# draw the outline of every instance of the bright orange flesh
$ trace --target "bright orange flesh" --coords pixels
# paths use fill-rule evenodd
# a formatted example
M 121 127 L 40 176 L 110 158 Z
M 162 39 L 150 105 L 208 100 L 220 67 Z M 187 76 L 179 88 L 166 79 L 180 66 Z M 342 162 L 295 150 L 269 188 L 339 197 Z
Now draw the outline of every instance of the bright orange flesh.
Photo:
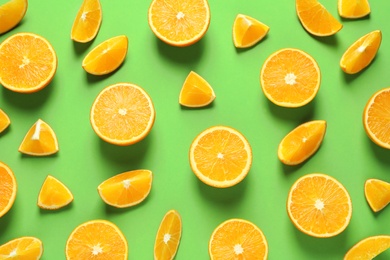
M 17 189 L 17 184 L 13 171 L 5 164 L 1 162 L 0 163 L 0 195 L 1 193 L 0 200 L 0 218 L 4 215 L 10 210 L 14 203 L 16 197 Z
M 261 86 L 265 95 L 270 101 L 279 106 L 288 107 L 299 107 L 308 103 L 313 100 L 319 90 L 321 77 L 319 68 L 315 60 L 308 54 L 300 50 L 288 48 L 286 49 L 282 49 L 269 56 L 263 65 L 260 76 Z
M 390 236 L 384 235 L 380 235 L 376 236 L 368 237 L 360 241 L 351 248 L 346 254 L 344 258 L 344 260 L 370 260 L 374 258 L 381 253 L 390 248 Z
M 360 18 L 366 16 L 371 13 L 370 12 L 370 6 L 368 0 L 338 0 L 338 11 L 340 16 L 344 18 L 348 18 L 353 19 Z
M 212 88 L 208 82 L 195 72 L 191 71 L 185 80 L 180 93 L 179 98 L 179 102 L 182 106 L 191 107 L 202 107 L 206 106 L 212 102 L 215 98 L 215 94 Z
M 231 219 L 224 222 L 217 227 L 212 234 L 209 243 L 209 254 L 211 260 L 240 259 L 267 259 L 268 253 L 268 245 L 265 237 L 262 231 L 255 225 L 247 220 L 239 219 Z
M 37 205 L 43 209 L 55 210 L 66 206 L 73 201 L 73 196 L 71 192 L 64 184 L 54 177 L 50 175 L 48 175 L 43 184 L 39 193 Z
M 175 0 L 153 0 L 148 11 L 148 19 L 149 25 L 154 34 L 161 40 L 170 45 L 183 47 L 193 44 L 201 39 L 208 29 L 210 22 L 210 12 L 208 2 L 207 0 L 183 0 L 179 1 Z
M 26 0 L 11 0 L 6 3 L 0 6 L 0 34 L 2 34 L 14 28 L 23 18 L 24 17 L 27 10 L 28 5 L 28 1 Z
M 0 133 L 1 133 L 9 126 L 11 122 L 7 114 L 1 109 L 0 110 Z
M 152 183 L 152 172 L 148 170 L 133 170 L 135 171 L 130 171 L 119 174 L 108 179 L 101 183 L 98 187 L 98 191 L 100 196 L 106 204 L 116 207 L 121 208 L 129 207 L 141 203 L 149 194 L 151 189 Z
M 130 145 L 140 141 L 148 135 L 154 123 L 155 117 L 155 110 L 151 99 L 147 93 L 139 86 L 129 83 L 119 83 L 107 87 L 100 92 L 93 104 L 90 118 L 93 129 L 100 138 L 109 143 L 122 146 L 126 145 Z
M 245 48 L 250 47 L 254 45 L 260 41 L 265 37 L 269 30 L 268 26 L 253 18 L 249 16 L 241 14 L 238 14 L 235 19 L 233 26 L 233 42 L 236 48 Z
M 161 222 L 156 236 L 154 248 L 154 260 L 170 260 L 174 259 L 178 249 L 180 241 L 182 229 L 182 223 L 181 218 L 179 214 L 176 210 L 169 210 L 165 215 Z
M 16 92 L 29 93 L 39 91 L 50 83 L 53 78 L 57 68 L 57 56 L 51 44 L 44 37 L 31 33 L 17 33 L 4 40 L 0 45 L 0 68 L 4 68 L 0 72 L 0 83 L 6 88 Z
M 35 237 L 21 237 L 10 241 L 0 246 L 0 259 L 5 259 L 26 260 L 39 260 L 43 253 L 43 245 L 41 240 Z
M 85 43 L 93 40 L 96 36 L 99 30 L 102 20 L 102 11 L 101 6 L 99 0 L 84 0 L 77 14 L 72 27 L 71 34 L 71 39 L 77 42 Z
M 352 213 L 352 205 L 350 197 L 344 186 L 335 179 L 327 175 L 318 173 L 314 173 L 303 176 L 294 183 L 289 192 L 287 203 L 287 208 L 288 214 L 292 222 L 301 232 L 314 237 L 333 237 L 344 231 L 350 221 Z
M 381 210 L 387 206 L 390 202 L 390 183 L 381 180 L 375 179 L 368 179 L 365 183 L 364 190 L 365 196 L 367 201 L 371 208 L 374 212 L 377 212 Z

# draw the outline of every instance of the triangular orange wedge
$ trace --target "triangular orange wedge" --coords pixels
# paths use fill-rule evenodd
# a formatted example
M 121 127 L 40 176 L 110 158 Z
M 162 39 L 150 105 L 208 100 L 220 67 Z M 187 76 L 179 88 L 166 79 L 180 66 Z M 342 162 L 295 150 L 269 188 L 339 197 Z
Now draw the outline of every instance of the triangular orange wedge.
M 238 14 L 235 19 L 233 26 L 233 42 L 236 48 L 245 48 L 250 47 L 254 45 L 260 41 L 265 37 L 269 30 L 268 26 L 253 18 L 249 16 L 241 14 Z
M 181 218 L 179 214 L 176 210 L 169 210 L 165 215 L 161 222 L 156 236 L 154 248 L 154 260 L 170 260 L 174 259 L 178 249 L 180 241 L 182 229 L 182 223 Z
M 360 18 L 366 16 L 371 13 L 370 12 L 370 6 L 368 0 L 338 0 L 338 11 L 340 16 L 344 18 L 348 18 L 353 19 Z
M 7 114 L 1 109 L 0 110 L 0 133 L 4 131 L 10 124 L 11 122 Z
M 346 254 L 344 258 L 344 260 L 371 260 L 381 253 L 390 248 L 390 236 L 386 235 L 377 235 L 379 236 L 374 236 L 368 237 L 360 241 L 351 248 Z
M 374 212 L 377 212 L 381 210 L 387 206 L 390 202 L 390 183 L 377 179 L 368 179 L 365 183 L 364 190 L 365 196 L 368 203 L 371 208 Z
M 19 148 L 19 152 L 30 155 L 37 156 L 45 156 L 57 153 L 59 149 L 58 144 L 57 138 L 55 133 L 52 129 L 47 123 L 40 119 L 29 129 L 29 130 L 25 136 Z
M 77 14 L 72 27 L 71 34 L 71 39 L 77 42 L 85 43 L 93 40 L 96 36 L 99 30 L 102 20 L 102 11 L 101 7 L 100 0 L 84 0 Z
M 180 93 L 179 98 L 179 102 L 182 106 L 191 107 L 203 107 L 209 105 L 215 98 L 215 94 L 212 88 L 208 82 L 203 78 L 195 72 L 191 71 L 185 80 Z
M 31 260 L 40 260 L 43 253 L 43 245 L 41 240 L 35 237 L 21 237 L 12 240 L 0 246 L 0 259 Z
M 16 26 L 23 18 L 24 17 L 27 10 L 28 5 L 28 1 L 26 0 L 10 0 L 4 4 L 0 6 L 0 34 L 2 34 L 10 30 Z
M 73 201 L 73 196 L 71 192 L 64 184 L 54 177 L 50 175 L 48 175 L 45 180 L 43 184 L 39 193 L 37 205 L 43 209 L 55 210 L 66 206 Z
M 1 162 L 0 163 L 0 195 L 1 193 L 0 200 L 0 218 L 4 215 L 10 210 L 14 203 L 16 197 L 17 189 L 17 184 L 13 171 L 5 164 Z

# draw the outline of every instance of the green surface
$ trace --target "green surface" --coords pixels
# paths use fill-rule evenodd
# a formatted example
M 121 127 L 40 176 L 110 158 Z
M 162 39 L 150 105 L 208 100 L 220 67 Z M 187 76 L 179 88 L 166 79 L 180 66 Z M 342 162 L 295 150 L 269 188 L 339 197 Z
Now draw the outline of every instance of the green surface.
M 170 209 L 175 209 L 182 215 L 183 233 L 176 259 L 208 259 L 208 241 L 215 227 L 229 218 L 244 218 L 254 223 L 265 233 L 269 246 L 269 259 L 341 259 L 351 246 L 364 237 L 380 234 L 390 234 L 390 209 L 386 208 L 376 214 L 371 211 L 364 197 L 364 181 L 370 177 L 390 181 L 390 152 L 373 144 L 365 134 L 362 123 L 363 108 L 373 92 L 389 86 L 390 51 L 388 13 L 390 1 L 371 1 L 371 16 L 357 20 L 344 20 L 337 15 L 337 1 L 321 1 L 343 24 L 343 29 L 334 36 L 323 38 L 312 37 L 304 30 L 296 16 L 294 2 L 290 0 L 246 1 L 210 1 L 211 24 L 204 38 L 195 45 L 184 48 L 171 47 L 157 39 L 148 26 L 147 13 L 150 1 L 102 0 L 103 20 L 99 33 L 93 43 L 79 44 L 70 41 L 70 30 L 82 1 L 30 0 L 26 15 L 19 26 L 0 37 L 0 42 L 18 32 L 32 32 L 42 35 L 51 42 L 58 55 L 58 70 L 51 84 L 36 94 L 19 94 L 0 87 L 0 106 L 12 120 L 10 128 L 0 135 L 0 160 L 12 168 L 17 178 L 18 191 L 15 203 L 10 211 L 0 219 L 0 245 L 19 236 L 37 236 L 44 244 L 43 260 L 64 259 L 65 244 L 69 235 L 77 225 L 92 219 L 105 219 L 117 224 L 127 238 L 129 249 L 129 259 L 152 259 L 155 235 L 163 215 Z M 314 172 L 323 172 L 336 178 L 349 190 L 353 204 L 352 221 L 344 232 L 333 238 L 319 239 L 308 236 L 297 230 L 289 220 L 285 206 L 289 188 L 298 177 Z M 89 121 L 90 108 L 97 94 L 105 87 L 118 82 L 132 82 L 142 87 L 151 95 L 156 111 L 156 121 L 148 137 L 139 143 L 128 147 L 118 147 L 101 141 L 91 128 Z M 190 144 L 197 134 L 211 126 L 220 124 L 234 127 L 246 136 L 253 149 L 253 165 L 246 179 L 236 186 L 226 189 L 211 188 L 200 182 L 190 169 L 188 155 Z M 296 109 L 280 108 L 269 102 L 261 91 L 259 80 L 260 68 L 270 54 L 284 47 L 300 48 L 314 57 L 318 62 L 322 75 L 321 87 L 315 99 L 306 106 Z M 120 210 L 105 205 L 98 195 L 97 186 L 105 179 L 122 172 L 141 168 L 150 169 L 154 175 L 152 190 L 148 198 L 138 206 Z M 277 148 L 281 139 L 298 124 L 315 119 L 324 119 L 328 122 L 327 132 L 320 150 L 306 162 L 296 167 L 283 166 L 277 157 Z M 129 37 L 129 50 L 125 63 L 115 72 L 107 76 L 99 77 L 88 75 L 81 67 L 82 60 L 91 49 L 106 39 L 123 34 Z M 339 67 L 339 61 L 345 49 L 362 35 L 377 29 L 383 32 L 382 44 L 374 62 L 363 72 L 353 76 L 346 76 Z M 39 117 L 47 122 L 57 134 L 60 150 L 56 156 L 36 158 L 21 155 L 17 150 L 27 131 Z M 178 97 L 183 81 L 192 69 L 203 77 L 214 87 L 216 99 L 211 106 L 203 109 L 182 109 L 178 103 Z M 246 50 L 236 50 L 232 42 L 232 24 L 237 13 L 248 14 L 271 27 L 267 37 L 254 47 Z M 36 204 L 38 193 L 47 174 L 55 176 L 67 185 L 74 194 L 74 202 L 63 210 L 55 211 L 40 210 Z M 390 252 L 386 252 L 376 259 L 390 259 Z

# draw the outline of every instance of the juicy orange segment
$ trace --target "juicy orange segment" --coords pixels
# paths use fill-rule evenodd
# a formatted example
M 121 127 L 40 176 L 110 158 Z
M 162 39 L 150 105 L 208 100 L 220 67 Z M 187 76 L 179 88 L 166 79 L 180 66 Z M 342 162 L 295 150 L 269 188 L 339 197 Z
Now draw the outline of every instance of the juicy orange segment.
M 9 126 L 11 122 L 7 114 L 1 109 L 0 110 L 0 133 L 1 133 Z
M 319 68 L 316 62 L 309 54 L 297 49 L 286 48 L 278 51 L 269 56 L 262 67 L 260 75 L 260 80 L 262 89 L 265 95 L 270 101 L 279 106 L 288 107 L 299 107 L 308 103 L 313 100 L 319 90 L 321 77 Z
M 250 47 L 254 45 L 263 39 L 267 34 L 269 30 L 269 27 L 252 17 L 242 14 L 238 14 L 235 19 L 233 26 L 233 42 L 236 48 L 245 48 Z
M 365 196 L 368 203 L 371 208 L 374 212 L 377 212 L 381 210 L 385 207 L 390 203 L 390 183 L 377 179 L 368 179 L 365 183 L 364 190 Z
M 369 65 L 375 57 L 379 48 L 381 43 L 382 35 L 381 31 L 375 30 L 363 36 L 353 43 L 345 52 L 342 57 L 340 61 L 340 66 L 345 73 L 352 74 L 358 73 Z
M 98 187 L 98 192 L 103 201 L 109 205 L 119 208 L 123 208 L 132 206 L 141 203 L 149 194 L 151 189 L 152 183 L 152 172 L 148 170 L 133 170 L 135 171 L 130 171 L 119 174 L 108 179 L 101 183 Z
M 292 222 L 301 232 L 314 237 L 333 237 L 344 231 L 350 221 L 352 213 L 352 203 L 348 192 L 342 184 L 332 177 L 324 174 L 316 173 L 312 173 L 304 176 L 298 179 L 292 186 L 288 195 L 287 206 L 288 214 Z
M 37 204 L 40 208 L 45 209 L 53 210 L 61 208 L 66 206 L 73 201 L 73 196 L 71 192 L 64 184 L 54 177 L 50 175 L 48 175 L 45 180 L 42 186 L 38 196 L 38 200 Z
M 16 197 L 17 189 L 17 184 L 13 171 L 5 164 L 1 162 L 0 163 L 0 195 L 1 193 L 0 200 L 0 218 L 4 215 L 10 210 L 14 203 Z
M 208 2 L 207 0 L 183 0 L 179 1 L 173 0 L 153 0 L 148 11 L 148 19 L 149 25 L 154 34 L 161 40 L 168 44 L 175 46 L 188 46 L 200 40 L 204 35 L 208 29 L 210 22 L 210 12 Z
M 102 11 L 101 6 L 99 0 L 84 0 L 77 14 L 72 27 L 71 32 L 71 39 L 77 42 L 85 43 L 93 40 L 96 36 L 99 30 L 102 20 Z
M 185 80 L 180 93 L 179 98 L 179 102 L 182 106 L 191 107 L 203 107 L 209 105 L 215 98 L 215 94 L 212 88 L 208 82 L 203 78 L 195 72 L 191 71 Z
M 370 260 L 374 258 L 381 253 L 390 248 L 390 236 L 384 235 L 377 235 L 379 236 L 374 236 L 368 237 L 360 241 L 351 248 L 346 254 L 344 258 L 344 260 L 357 260 L 355 259 L 364 260 Z
M 123 146 L 133 144 L 140 141 L 148 135 L 154 123 L 155 117 L 155 113 L 154 106 L 151 99 L 145 90 L 138 86 L 130 83 L 119 83 L 107 87 L 100 92 L 93 104 L 90 118 L 93 129 L 100 138 L 109 143 Z
M 262 231 L 254 224 L 246 220 L 240 219 L 230 219 L 220 224 L 212 233 L 209 243 L 209 254 L 211 260 L 240 259 L 267 259 L 268 253 L 268 245 L 265 237 Z
M 28 1 L 26 0 L 11 0 L 0 6 L 0 34 L 2 34 L 10 30 L 20 23 L 20 22 L 23 18 L 24 17 L 27 10 L 28 5 Z
M 90 51 L 86 56 L 82 62 L 82 66 L 84 70 L 91 74 L 96 75 L 104 75 L 112 72 L 118 68 L 123 62 L 126 56 L 128 47 L 128 39 L 126 35 L 121 35 L 109 39 L 103 42 Z
M 43 253 L 43 245 L 41 240 L 35 237 L 21 237 L 10 241 L 0 246 L 0 259 L 10 259 L 31 260 L 39 260 Z
M 340 16 L 344 18 L 348 18 L 353 19 L 360 18 L 366 16 L 371 13 L 370 12 L 370 6 L 368 0 L 338 0 L 338 11 Z
M 156 236 L 154 248 L 154 260 L 173 260 L 177 252 L 180 241 L 182 229 L 182 223 L 181 218 L 179 214 L 176 210 L 169 210 L 165 215 L 161 222 Z
M 16 92 L 29 93 L 39 91 L 50 83 L 53 78 L 57 68 L 57 56 L 51 44 L 44 37 L 30 33 L 17 33 L 4 40 L 0 45 L 0 67 L 3 68 L 0 72 L 0 83 L 6 88 Z

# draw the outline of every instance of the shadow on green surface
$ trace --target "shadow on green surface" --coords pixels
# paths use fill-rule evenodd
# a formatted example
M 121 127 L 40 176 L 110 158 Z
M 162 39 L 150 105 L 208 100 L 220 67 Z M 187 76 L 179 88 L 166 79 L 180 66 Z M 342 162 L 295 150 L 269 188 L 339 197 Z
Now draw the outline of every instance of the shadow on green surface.
M 313 38 L 318 41 L 329 46 L 335 47 L 335 48 L 339 45 L 337 35 L 335 34 L 336 35 L 327 36 L 323 37 L 311 35 L 312 37 Z
M 5 135 L 9 132 L 11 131 L 11 123 L 9 126 L 0 133 L 0 138 Z
M 120 67 L 119 68 L 108 74 L 104 75 L 93 75 L 85 71 L 86 77 L 85 75 L 87 82 L 90 83 L 86 85 L 91 86 L 92 86 L 91 84 L 99 82 L 104 80 L 108 78 L 116 72 Z M 121 67 L 123 65 L 122 63 Z
M 381 163 L 385 165 L 390 166 L 390 150 L 383 148 L 376 144 L 372 141 L 366 136 L 366 141 L 369 142 L 370 147 L 373 152 L 375 156 Z
M 361 21 L 368 20 L 370 19 L 370 15 L 372 14 L 369 14 L 365 16 L 360 18 L 348 18 L 338 17 L 340 18 L 342 23 L 350 22 L 354 23 L 355 22 L 356 24 L 356 21 Z
M 277 106 L 267 99 L 268 105 L 270 110 L 273 115 L 284 120 L 296 121 L 303 122 L 301 123 L 306 122 L 312 119 L 314 115 L 315 111 L 315 104 L 316 100 L 315 99 L 310 102 L 307 104 L 301 107 L 295 108 L 289 108 Z
M 286 177 L 289 176 L 294 173 L 298 171 L 299 171 L 299 169 L 303 167 L 309 159 L 297 165 L 287 165 L 281 162 L 280 161 L 281 166 L 280 166 L 282 170 Z
M 236 53 L 238 53 L 238 54 L 246 52 L 254 48 L 262 42 L 266 40 L 269 36 L 268 37 L 268 33 L 265 37 L 258 42 L 252 46 L 244 48 L 234 48 L 236 49 Z
M 48 158 L 53 158 L 59 157 L 58 156 L 59 151 L 58 153 L 57 151 L 57 153 L 49 155 L 41 156 L 37 156 L 21 153 L 21 158 L 26 159 L 36 159 L 47 158 L 47 159 L 44 160 L 48 160 Z
M 168 60 L 172 61 L 176 63 L 187 64 L 191 65 L 199 61 L 202 55 L 204 48 L 204 40 L 202 39 L 196 43 L 192 45 L 185 47 L 177 47 L 166 44 L 156 37 L 156 44 L 158 48 L 159 54 L 164 58 Z
M 71 203 L 64 207 L 57 209 L 54 210 L 46 209 L 39 208 L 40 215 L 53 215 L 70 210 L 73 208 L 73 202 L 71 202 Z
M 184 111 L 187 110 L 197 110 L 210 109 L 214 107 L 214 102 L 211 103 L 206 106 L 202 107 L 188 107 L 178 104 L 180 105 L 180 109 Z
M 4 215 L 1 217 L 0 218 L 0 235 L 5 233 L 6 228 L 7 229 L 11 222 L 14 217 L 14 211 L 13 209 L 17 207 L 14 204 L 9 211 Z M 16 201 L 15 202 L 16 204 Z
M 152 191 L 151 192 L 143 201 L 138 204 L 131 206 L 123 208 L 117 208 L 113 206 L 111 206 L 105 203 L 103 203 L 105 208 L 104 209 L 105 214 L 110 215 L 118 215 L 135 210 L 142 207 L 142 206 L 147 204 L 149 202 L 146 202 L 150 199 Z
M 95 39 L 94 39 L 89 42 L 85 43 L 81 43 L 71 40 L 73 44 L 73 47 L 75 51 L 76 55 L 80 56 L 85 54 L 86 50 L 91 46 Z

